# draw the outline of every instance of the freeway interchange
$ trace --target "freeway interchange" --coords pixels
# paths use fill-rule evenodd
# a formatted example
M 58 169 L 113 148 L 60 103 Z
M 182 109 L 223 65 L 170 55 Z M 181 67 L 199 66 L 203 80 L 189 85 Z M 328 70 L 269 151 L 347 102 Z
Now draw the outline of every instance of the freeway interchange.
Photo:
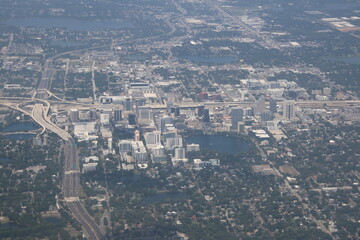
M 77 147 L 75 142 L 73 138 L 64 130 L 58 127 L 54 124 L 48 119 L 46 114 L 48 109 L 44 108 L 43 104 L 36 104 L 32 111 L 31 116 L 35 121 L 44 128 L 57 134 L 65 142 L 64 146 L 65 158 L 64 174 L 62 186 L 63 191 L 64 195 L 65 201 L 71 212 L 78 222 L 80 223 L 89 239 L 97 239 L 95 240 L 105 239 L 104 233 L 102 232 L 100 228 L 82 205 L 79 199 L 78 189 L 79 187 L 80 174 L 79 161 L 77 153 Z

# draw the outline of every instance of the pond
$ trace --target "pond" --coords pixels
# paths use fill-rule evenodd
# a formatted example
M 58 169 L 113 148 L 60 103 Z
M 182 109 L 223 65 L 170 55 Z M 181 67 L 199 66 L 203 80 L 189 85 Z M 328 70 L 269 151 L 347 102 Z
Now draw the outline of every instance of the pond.
M 5 22 L 7 26 L 24 27 L 47 28 L 64 28 L 69 30 L 78 31 L 97 31 L 118 29 L 133 28 L 134 26 L 131 22 L 117 21 L 99 21 L 88 19 L 80 19 L 60 17 L 31 17 L 29 18 L 13 18 Z
M 131 61 L 144 61 L 149 59 L 151 58 L 147 55 L 135 54 L 131 54 L 133 55 L 127 55 L 123 56 L 124 60 Z
M 8 222 L 6 223 L 0 224 L 0 230 L 10 230 L 24 228 L 27 226 L 19 225 L 18 223 L 12 222 Z
M 64 41 L 52 40 L 54 41 L 50 41 L 50 45 L 52 46 L 67 47 L 76 47 L 85 46 L 89 44 L 85 42 L 69 41 Z
M 182 58 L 189 60 L 196 63 L 200 63 L 215 64 L 223 64 L 235 62 L 239 60 L 237 57 L 233 56 L 224 56 L 210 57 L 192 56 L 183 56 Z
M 167 200 L 184 200 L 188 197 L 187 196 L 185 193 L 181 192 L 166 192 L 162 193 L 146 197 L 143 201 L 144 204 L 152 204 Z
M 22 134 L 15 134 L 5 135 L 5 137 L 11 140 L 29 140 L 35 137 L 38 134 L 25 133 L 27 134 L 20 133 Z
M 241 138 L 235 137 L 236 136 L 218 135 L 209 135 L 203 134 L 201 135 L 197 135 L 191 136 L 185 139 L 186 143 L 189 144 L 199 144 L 200 146 L 200 150 L 208 150 L 221 153 L 234 154 L 238 154 L 247 152 L 249 149 L 249 142 Z
M 2 130 L 2 132 L 23 132 L 35 130 L 39 128 L 39 124 L 38 126 L 36 123 L 28 121 L 24 122 L 15 122 L 11 124 Z
M 355 9 L 360 7 L 360 3 L 356 2 L 353 3 L 349 2 L 341 2 L 337 3 L 333 2 L 335 3 L 323 3 L 321 8 L 319 9 L 322 10 L 326 10 L 330 11 L 341 10 Z
M 10 161 L 10 159 L 6 157 L 0 157 L 0 165 L 2 163 L 6 163 Z
M 360 63 L 360 56 L 351 56 L 347 57 L 339 56 L 331 56 L 329 57 L 322 57 L 323 60 L 334 61 L 346 63 L 351 64 L 355 64 L 359 65 Z

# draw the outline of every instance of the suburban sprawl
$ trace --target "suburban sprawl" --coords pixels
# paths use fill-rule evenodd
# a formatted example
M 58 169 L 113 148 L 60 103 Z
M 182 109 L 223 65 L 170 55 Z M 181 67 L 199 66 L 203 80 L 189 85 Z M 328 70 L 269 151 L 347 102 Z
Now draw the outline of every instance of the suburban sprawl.
M 101 0 L 71 1 L 4 0 L 0 4 L 0 239 L 142 239 L 146 240 L 325 239 L 339 240 L 360 238 L 360 4 L 357 0 L 336 1 L 232 0 Z

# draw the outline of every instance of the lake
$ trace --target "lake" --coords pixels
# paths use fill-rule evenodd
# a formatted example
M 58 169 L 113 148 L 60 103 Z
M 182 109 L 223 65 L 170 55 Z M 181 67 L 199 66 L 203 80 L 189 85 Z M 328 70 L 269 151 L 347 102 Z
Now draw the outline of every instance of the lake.
M 323 6 L 319 9 L 322 10 L 329 10 L 327 11 L 339 10 L 356 9 L 360 7 L 360 3 L 356 3 L 342 2 L 340 3 L 326 3 L 320 4 Z
M 29 18 L 12 18 L 4 23 L 9 26 L 22 27 L 48 28 L 64 28 L 69 30 L 78 31 L 92 31 L 111 30 L 133 28 L 134 26 L 131 22 L 117 21 L 99 21 L 87 19 L 80 19 L 60 17 L 31 17 Z
M 55 41 L 50 41 L 50 45 L 52 46 L 69 47 L 76 47 L 85 46 L 89 44 L 85 42 L 69 41 L 61 41 L 53 40 Z
M 233 56 L 227 56 L 213 57 L 209 57 L 191 56 L 184 56 L 181 58 L 189 60 L 196 63 L 200 63 L 215 64 L 225 64 L 235 62 L 239 60 L 237 57 Z
M 3 129 L 2 132 L 23 132 L 35 130 L 39 128 L 41 128 L 36 123 L 27 121 L 28 122 L 15 122 Z
M 188 197 L 187 196 L 185 193 L 181 192 L 164 192 L 166 193 L 162 193 L 146 197 L 143 201 L 144 204 L 152 204 L 163 201 L 168 200 L 184 200 Z
M 10 161 L 10 159 L 5 157 L 0 157 L 0 163 L 6 163 Z
M 360 63 L 360 56 L 353 56 L 347 57 L 337 56 L 339 57 L 333 56 L 329 56 L 331 57 L 322 57 L 323 60 L 334 61 L 346 63 L 351 64 L 355 64 L 359 65 Z
M 185 140 L 187 144 L 199 144 L 201 150 L 208 150 L 221 153 L 234 154 L 238 154 L 247 152 L 249 149 L 249 142 L 243 139 L 236 137 L 232 136 L 220 135 L 208 135 L 202 134 L 204 135 L 196 135 L 186 138 Z
M 33 134 L 30 133 L 26 134 L 15 134 L 5 135 L 5 138 L 7 138 L 11 140 L 29 140 L 35 137 L 38 134 Z
M 144 61 L 150 59 L 150 56 L 146 55 L 136 54 L 132 54 L 134 55 L 127 55 L 123 56 L 123 59 L 129 61 Z

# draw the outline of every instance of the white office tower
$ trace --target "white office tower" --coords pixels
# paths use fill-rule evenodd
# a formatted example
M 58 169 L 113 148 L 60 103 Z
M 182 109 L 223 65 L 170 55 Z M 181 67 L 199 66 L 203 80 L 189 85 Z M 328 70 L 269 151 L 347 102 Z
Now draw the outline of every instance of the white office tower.
M 175 159 L 184 159 L 185 157 L 185 149 L 183 148 L 175 148 Z
M 148 155 L 145 146 L 144 146 L 142 141 L 133 141 L 132 144 L 132 153 L 135 161 L 140 164 L 145 163 L 146 163 L 148 159 Z
M 107 143 L 109 151 L 110 150 L 112 150 L 112 138 L 108 138 L 108 143 Z
M 147 148 L 151 148 L 150 149 L 158 145 L 161 145 L 161 132 L 159 131 L 155 131 L 146 133 L 145 134 L 144 136 Z
M 134 134 L 134 140 L 136 141 L 140 141 L 140 134 L 139 130 L 136 130 Z
M 175 148 L 175 153 L 173 159 L 172 157 L 172 161 L 173 165 L 177 165 L 180 162 L 186 162 L 187 160 L 185 156 L 185 149 L 183 148 Z
M 161 145 L 157 145 L 157 146 L 151 149 L 151 154 L 152 152 L 153 156 L 164 156 L 165 154 L 165 148 Z
M 131 152 L 132 150 L 132 140 L 120 140 L 118 145 L 119 147 L 119 151 L 120 153 L 124 153 Z
M 139 109 L 138 119 L 141 120 L 150 120 L 151 118 L 151 110 L 149 109 Z
M 192 143 L 194 144 L 188 144 L 186 147 L 186 148 L 188 152 L 200 151 L 200 145 L 198 144 Z
M 70 120 L 73 122 L 77 122 L 79 121 L 78 110 L 76 109 L 71 109 L 69 115 Z
M 283 102 L 283 118 L 290 121 L 294 120 L 295 116 L 295 101 L 291 100 L 288 100 Z
M 151 156 L 153 163 L 163 163 L 167 161 L 167 157 L 165 153 L 165 148 L 161 145 L 156 145 L 156 147 L 152 148 L 151 151 Z
M 177 137 L 170 138 L 166 138 L 166 142 L 165 147 L 166 149 L 171 150 L 177 147 L 183 147 L 183 143 L 182 138 L 181 136 L 177 136 Z
M 90 119 L 90 111 L 88 110 L 82 110 L 78 111 L 78 117 L 80 121 L 89 121 Z

